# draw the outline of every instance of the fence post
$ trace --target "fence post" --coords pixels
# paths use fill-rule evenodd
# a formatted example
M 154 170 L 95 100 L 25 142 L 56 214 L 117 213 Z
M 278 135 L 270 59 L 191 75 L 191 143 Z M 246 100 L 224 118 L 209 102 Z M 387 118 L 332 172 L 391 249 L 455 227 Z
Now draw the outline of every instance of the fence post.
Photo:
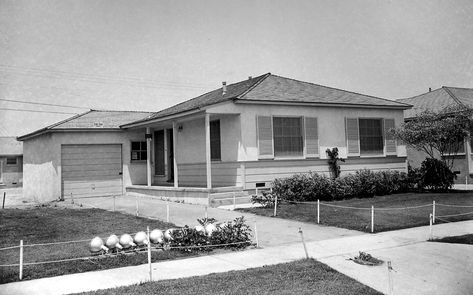
M 205 217 L 207 220 L 208 216 L 208 206 L 205 206 Z
M 320 202 L 318 198 L 317 203 L 317 224 L 321 223 L 320 222 Z
M 303 234 L 301 227 L 299 227 L 299 232 L 301 235 L 301 237 L 305 253 L 306 257 L 306 259 L 309 259 L 309 257 L 308 253 L 304 239 Z
M 388 262 L 387 260 L 388 277 L 388 281 L 389 293 L 387 294 L 392 295 L 393 295 L 393 286 L 392 269 L 393 271 L 392 265 L 390 259 Z
M 169 224 L 170 220 L 170 213 L 169 202 L 167 202 L 166 205 L 166 220 Z
M 117 196 L 113 195 L 113 212 L 117 211 L 116 210 L 116 197 Z
M 371 233 L 375 232 L 374 231 L 374 206 L 371 206 Z
M 6 194 L 6 192 L 4 192 L 3 197 L 2 209 L 4 209 Z
M 273 216 L 275 217 L 277 216 L 277 212 L 278 198 L 276 194 L 275 198 L 274 211 Z
M 73 194 L 71 191 L 71 204 L 74 204 Z
M 20 254 L 19 271 L 19 280 L 22 280 L 23 274 L 23 240 L 20 240 Z
M 256 245 L 257 249 L 259 246 L 258 235 L 256 221 L 255 219 L 254 227 L 255 235 Z
M 433 232 L 432 228 L 433 220 L 433 216 L 431 213 L 429 216 L 429 240 L 432 240 L 433 238 Z
M 151 255 L 151 244 L 150 235 L 149 226 L 147 226 L 147 238 L 148 244 L 147 242 L 148 250 L 148 256 L 149 272 L 149 276 L 151 282 L 152 280 L 152 272 Z
M 136 196 L 136 216 L 139 216 L 139 203 L 138 196 Z
M 234 190 L 233 192 L 233 210 L 237 209 L 236 208 L 236 194 Z
M 432 216 L 432 222 L 435 223 L 435 217 L 436 213 L 435 210 L 436 212 L 435 200 L 433 201 Z

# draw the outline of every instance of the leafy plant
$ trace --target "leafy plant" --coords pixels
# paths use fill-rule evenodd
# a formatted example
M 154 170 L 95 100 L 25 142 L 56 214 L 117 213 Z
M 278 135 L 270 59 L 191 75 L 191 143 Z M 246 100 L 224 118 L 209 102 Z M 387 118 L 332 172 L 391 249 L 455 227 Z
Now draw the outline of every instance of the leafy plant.
M 328 149 L 326 150 L 326 154 L 327 154 L 329 158 L 328 162 L 330 170 L 334 179 L 339 177 L 340 175 L 340 166 L 338 162 L 340 161 L 345 163 L 345 159 L 339 157 L 339 152 L 337 147 L 335 147 L 331 149 L 333 150 Z
M 444 191 L 448 190 L 453 186 L 454 180 L 456 176 L 444 162 L 437 159 L 431 158 L 427 158 L 422 162 L 420 170 L 422 174 L 421 183 L 422 187 L 428 189 L 438 191 Z
M 261 207 L 269 208 L 274 207 L 275 203 L 275 196 L 273 193 L 265 191 L 264 192 L 263 190 L 261 195 L 256 195 L 256 194 L 251 196 L 252 202 L 254 204 L 259 204 L 263 206 Z

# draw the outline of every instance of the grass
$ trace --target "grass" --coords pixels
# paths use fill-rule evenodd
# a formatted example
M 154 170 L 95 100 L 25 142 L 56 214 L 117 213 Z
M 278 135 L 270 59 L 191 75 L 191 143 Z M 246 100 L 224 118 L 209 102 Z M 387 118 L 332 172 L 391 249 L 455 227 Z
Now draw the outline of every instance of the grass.
M 431 241 L 433 242 L 454 243 L 461 244 L 473 245 L 473 234 L 465 234 L 467 235 L 455 236 L 447 237 L 439 239 L 435 239 Z
M 413 227 L 427 225 L 429 224 L 429 214 L 432 213 L 432 206 L 413 209 L 391 210 L 376 210 L 376 208 L 408 207 L 431 204 L 434 199 L 437 204 L 449 204 L 473 206 L 473 192 L 454 192 L 450 193 L 412 193 L 383 196 L 377 196 L 373 198 L 361 199 L 353 199 L 329 202 L 321 202 L 320 209 L 320 224 L 369 232 L 371 225 L 371 213 L 370 209 L 354 209 L 336 208 L 323 205 L 322 203 L 341 206 L 371 208 L 372 204 L 375 208 L 375 232 L 379 232 Z M 277 218 L 291 219 L 311 223 L 317 223 L 317 209 L 316 202 L 309 204 L 304 204 L 282 203 L 278 208 Z M 473 207 L 467 208 L 448 207 L 436 205 L 436 216 L 473 212 Z M 265 216 L 273 216 L 274 208 L 259 208 L 238 209 L 239 210 Z M 466 220 L 473 220 L 473 214 L 454 217 L 442 217 L 436 219 L 436 223 Z
M 315 260 L 311 259 L 239 271 L 233 271 L 224 273 L 212 274 L 204 276 L 144 283 L 136 285 L 86 293 L 99 295 L 112 294 L 119 294 L 123 295 L 132 294 L 178 294 L 182 295 L 191 294 L 312 294 L 329 294 L 333 295 L 342 294 L 382 294 L 354 280 Z
M 21 238 L 25 245 L 32 244 L 76 240 L 88 240 L 84 242 L 55 245 L 50 245 L 30 247 L 24 247 L 24 263 L 91 256 L 89 249 L 89 240 L 98 235 L 104 239 L 111 234 L 134 233 L 138 231 L 146 231 L 146 227 L 162 229 L 176 227 L 174 224 L 97 209 L 76 209 L 48 207 L 40 207 L 29 209 L 8 209 L 0 210 L 0 248 L 18 245 Z M 23 272 L 23 280 L 82 272 L 134 265 L 147 263 L 147 256 L 145 252 L 133 255 L 123 255 L 112 257 L 88 260 L 25 266 Z M 196 254 L 182 251 L 161 251 L 152 253 L 152 261 L 175 259 Z M 0 284 L 18 280 L 19 266 L 0 267 Z M 19 248 L 0 251 L 0 264 L 15 264 L 19 262 Z

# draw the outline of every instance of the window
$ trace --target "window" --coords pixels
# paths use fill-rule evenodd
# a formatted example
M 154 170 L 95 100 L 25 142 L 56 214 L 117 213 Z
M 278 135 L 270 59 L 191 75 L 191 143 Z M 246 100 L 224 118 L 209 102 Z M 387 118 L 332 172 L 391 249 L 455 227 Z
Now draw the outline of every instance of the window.
M 210 121 L 210 142 L 211 156 L 211 160 L 218 161 L 222 160 L 221 159 L 221 149 L 220 128 L 220 120 Z
M 17 158 L 15 157 L 7 157 L 6 160 L 6 164 L 9 165 L 17 165 Z
M 146 141 L 140 141 L 138 142 L 132 142 L 131 145 L 131 160 L 134 161 L 140 161 L 147 160 L 147 145 Z
M 302 125 L 301 118 L 279 117 L 273 117 L 273 126 L 274 148 L 274 154 L 276 157 L 295 156 L 303 156 L 303 146 Z
M 359 118 L 359 128 L 360 150 L 360 154 L 383 154 L 383 147 L 384 149 L 383 140 L 383 128 L 382 119 L 365 119 Z

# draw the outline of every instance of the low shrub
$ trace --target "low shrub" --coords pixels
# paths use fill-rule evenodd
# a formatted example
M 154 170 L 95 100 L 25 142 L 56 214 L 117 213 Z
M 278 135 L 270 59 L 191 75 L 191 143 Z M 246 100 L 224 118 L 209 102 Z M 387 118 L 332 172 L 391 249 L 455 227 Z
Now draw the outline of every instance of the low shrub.
M 420 171 L 422 176 L 420 183 L 421 187 L 427 189 L 437 191 L 446 191 L 450 189 L 453 185 L 456 176 L 443 161 L 433 158 L 426 158 L 421 164 Z
M 201 227 L 190 228 L 187 224 L 184 228 L 177 229 L 172 232 L 172 239 L 168 244 L 164 245 L 164 248 L 168 247 L 171 248 L 176 247 L 176 249 L 190 252 L 195 251 L 210 251 L 216 248 L 223 248 L 238 249 L 248 247 L 251 243 L 251 229 L 246 223 L 243 216 L 226 223 L 215 224 L 215 219 L 211 218 L 197 219 Z M 210 232 L 209 230 L 209 224 L 215 225 Z
M 406 192 L 410 190 L 412 185 L 407 174 L 403 172 L 395 171 L 386 171 L 374 172 L 366 169 L 357 171 L 353 174 L 349 174 L 335 179 L 327 177 L 323 175 L 311 172 L 307 174 L 297 174 L 291 177 L 285 178 L 275 179 L 272 184 L 273 192 L 279 199 L 289 201 L 314 201 L 319 200 L 326 201 L 347 199 L 354 198 L 370 198 L 376 195 L 383 195 Z
M 275 203 L 275 196 L 273 193 L 265 191 L 263 191 L 261 195 L 256 195 L 256 194 L 251 196 L 253 205 L 254 204 L 259 204 L 263 207 L 268 208 L 274 207 Z

